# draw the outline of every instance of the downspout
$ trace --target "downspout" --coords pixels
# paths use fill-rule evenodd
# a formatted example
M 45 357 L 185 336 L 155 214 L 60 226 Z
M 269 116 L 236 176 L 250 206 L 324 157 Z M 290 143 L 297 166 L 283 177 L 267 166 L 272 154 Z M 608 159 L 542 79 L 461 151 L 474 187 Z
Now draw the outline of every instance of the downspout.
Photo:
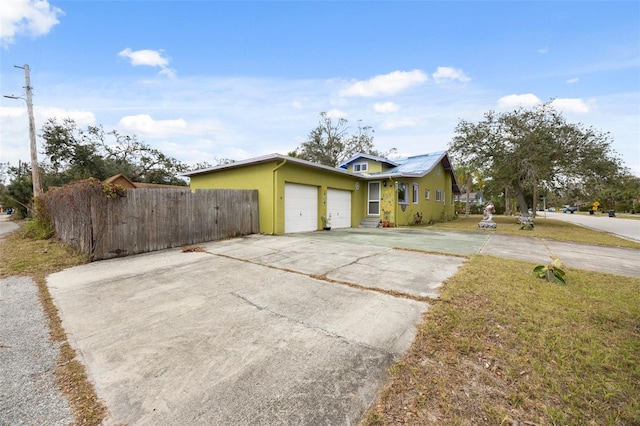
M 399 185 L 398 181 L 396 181 L 392 180 L 393 189 L 394 205 L 394 227 L 398 227 L 399 213 L 399 206 L 398 193 Z
M 272 218 L 272 234 L 275 235 L 276 227 L 276 219 L 277 207 L 276 209 L 278 199 L 277 184 L 277 171 L 288 162 L 286 158 L 273 169 L 273 195 Z

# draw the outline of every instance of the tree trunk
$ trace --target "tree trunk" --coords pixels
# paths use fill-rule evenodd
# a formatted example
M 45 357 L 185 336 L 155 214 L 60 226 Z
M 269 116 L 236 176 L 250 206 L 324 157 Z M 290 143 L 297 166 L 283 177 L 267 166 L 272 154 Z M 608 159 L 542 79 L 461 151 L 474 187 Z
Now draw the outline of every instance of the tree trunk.
M 505 202 L 505 215 L 507 216 L 511 216 L 511 208 L 509 194 L 509 187 L 507 186 L 505 186 L 504 196 Z
M 471 190 L 472 182 L 472 177 L 470 172 L 467 180 L 466 195 L 467 193 L 466 200 L 465 217 L 469 217 L 470 207 L 470 198 L 469 200 Z
M 513 184 L 513 186 L 515 194 L 519 209 L 523 216 L 524 215 L 528 215 L 528 208 L 526 200 L 520 186 L 520 182 L 516 180 Z

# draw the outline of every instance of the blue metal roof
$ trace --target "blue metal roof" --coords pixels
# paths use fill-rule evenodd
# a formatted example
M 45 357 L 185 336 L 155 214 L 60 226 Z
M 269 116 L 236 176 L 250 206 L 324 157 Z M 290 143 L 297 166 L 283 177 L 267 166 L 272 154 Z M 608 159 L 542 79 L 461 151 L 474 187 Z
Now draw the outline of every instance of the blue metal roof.
M 446 154 L 446 150 L 437 152 L 400 159 L 394 159 L 398 166 L 385 172 L 378 173 L 378 174 L 419 175 L 424 175 L 430 172 L 443 158 Z

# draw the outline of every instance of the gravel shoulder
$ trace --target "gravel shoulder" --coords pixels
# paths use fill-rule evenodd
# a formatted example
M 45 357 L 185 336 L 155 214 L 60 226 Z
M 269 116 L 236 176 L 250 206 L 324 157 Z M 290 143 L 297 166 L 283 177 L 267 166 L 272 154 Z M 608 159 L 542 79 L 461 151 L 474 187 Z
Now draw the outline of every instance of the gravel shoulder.
M 0 425 L 73 425 L 74 419 L 68 403 L 57 385 L 55 376 L 56 362 L 60 352 L 59 343 L 50 341 L 48 325 L 38 297 L 38 289 L 36 284 L 30 277 L 10 277 L 0 280 Z

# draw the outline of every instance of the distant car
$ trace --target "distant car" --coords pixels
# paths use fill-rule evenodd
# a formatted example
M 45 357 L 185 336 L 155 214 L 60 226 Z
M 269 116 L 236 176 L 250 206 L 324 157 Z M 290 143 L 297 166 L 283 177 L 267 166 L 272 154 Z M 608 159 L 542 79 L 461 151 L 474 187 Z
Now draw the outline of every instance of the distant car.
M 569 212 L 572 214 L 576 211 L 578 211 L 578 207 L 576 206 L 568 206 L 567 204 L 563 210 L 564 213 Z
M 547 209 L 549 210 L 547 211 L 551 212 L 555 212 L 555 208 L 553 207 L 551 207 Z

